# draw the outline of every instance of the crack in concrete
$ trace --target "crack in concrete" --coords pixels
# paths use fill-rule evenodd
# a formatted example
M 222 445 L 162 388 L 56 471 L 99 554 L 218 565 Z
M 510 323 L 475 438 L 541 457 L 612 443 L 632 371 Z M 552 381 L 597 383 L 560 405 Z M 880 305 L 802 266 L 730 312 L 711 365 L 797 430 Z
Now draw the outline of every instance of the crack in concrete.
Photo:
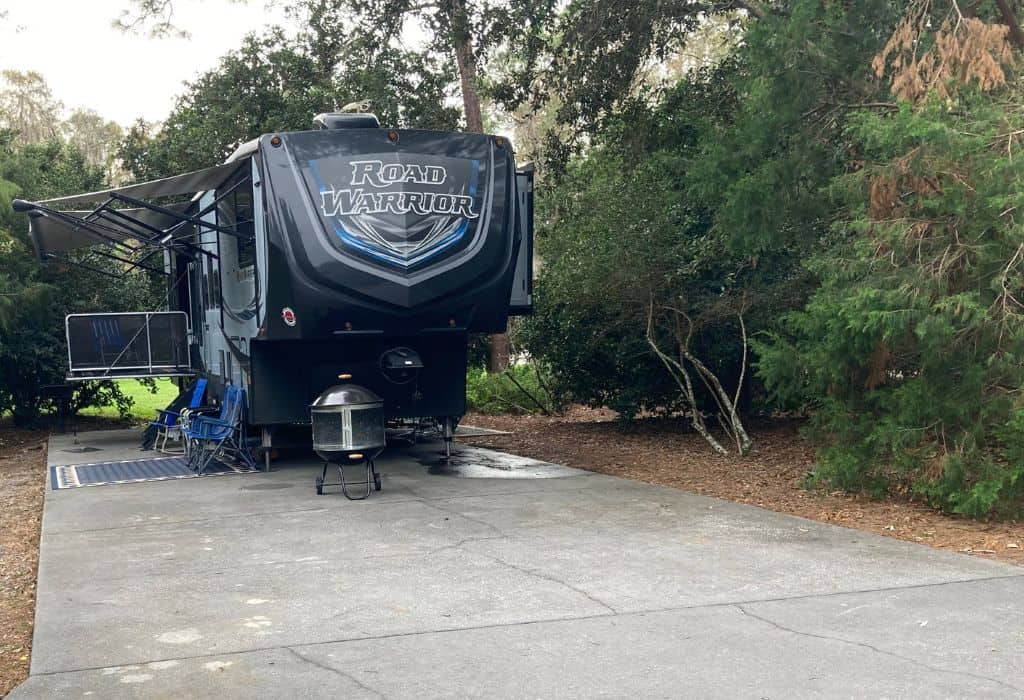
M 505 536 L 467 537 L 454 544 L 444 545 L 421 553 L 413 551 L 389 554 L 364 554 L 340 556 L 336 555 L 328 559 L 322 558 L 314 559 L 306 558 L 266 561 L 260 560 L 229 566 L 215 566 L 194 570 L 192 576 L 201 577 L 251 569 L 261 569 L 273 566 L 288 565 L 311 565 L 335 564 L 342 562 L 377 561 L 407 558 L 428 557 L 449 549 L 455 549 L 472 542 L 509 539 Z M 94 576 L 89 579 L 91 583 L 114 583 L 129 578 L 123 575 L 113 575 L 111 576 Z M 161 579 L 167 575 L 157 569 L 138 574 L 137 578 L 148 579 Z M 166 562 L 178 562 L 182 559 L 168 558 Z M 147 561 L 144 559 L 132 560 L 133 563 Z
M 479 518 L 465 514 L 456 510 L 450 510 L 442 507 L 433 502 L 423 501 L 428 507 L 443 513 L 461 518 L 485 527 L 491 529 L 499 538 L 508 538 L 509 536 L 501 528 L 494 524 Z
M 295 648 L 289 646 L 283 648 L 300 660 L 315 667 L 335 674 L 346 679 L 365 691 L 375 695 L 383 700 L 387 700 L 387 696 L 375 689 L 365 684 L 354 676 L 332 666 L 327 665 L 305 656 L 298 652 Z
M 919 584 L 862 590 L 815 593 L 795 596 L 728 602 L 706 603 L 629 611 L 525 620 L 515 622 L 484 624 L 389 633 L 371 636 L 347 637 L 305 643 L 297 646 L 311 647 L 432 635 L 496 629 L 508 629 L 514 627 L 596 620 L 614 617 L 644 616 L 651 614 L 734 607 L 775 602 L 783 602 L 880 592 L 899 591 L 959 584 L 966 584 L 1024 578 L 1024 573 L 1015 575 L 951 581 L 931 584 Z M 32 678 L 99 670 L 115 665 L 139 665 L 169 660 L 186 661 L 288 649 L 291 645 L 260 646 L 231 651 L 222 651 L 217 654 L 200 654 L 152 659 L 126 660 L 116 664 L 106 663 L 101 665 L 45 671 L 31 674 Z
M 748 610 L 741 604 L 732 605 L 743 614 L 782 631 L 804 637 L 815 639 L 840 643 L 867 649 L 875 653 L 893 658 L 933 672 L 954 675 L 992 683 L 1019 693 L 1024 692 L 1024 689 L 1015 686 L 998 679 L 969 672 L 938 667 L 916 659 L 898 654 L 894 652 L 880 648 L 868 643 L 836 636 L 826 635 L 799 630 L 782 624 L 776 621 Z M 752 605 L 757 603 L 746 603 Z
M 478 555 L 501 565 L 535 578 L 558 584 L 584 597 L 615 615 L 619 612 L 610 605 L 592 595 L 588 592 L 570 584 L 551 575 L 545 574 L 538 570 L 524 568 L 492 555 L 477 553 Z M 494 537 L 476 538 L 476 541 L 504 539 L 511 538 L 500 527 L 482 519 L 454 510 L 443 508 L 436 504 L 425 501 L 426 505 L 437 510 L 481 525 L 490 529 L 498 535 Z M 461 546 L 475 538 L 467 538 L 453 547 Z M 441 547 L 438 551 L 452 547 Z
M 502 565 L 532 577 L 554 583 L 558 584 L 583 596 L 592 602 L 600 606 L 608 611 L 613 615 L 618 615 L 619 611 L 607 603 L 597 598 L 588 592 L 556 577 L 552 575 L 544 573 L 536 569 L 530 569 L 513 564 L 496 556 L 478 553 L 478 555 Z
M 467 544 L 478 542 L 508 539 L 504 536 L 488 536 L 486 537 L 471 537 L 465 538 L 453 544 L 441 546 L 423 553 L 421 556 L 425 558 L 432 556 L 444 551 L 459 549 Z

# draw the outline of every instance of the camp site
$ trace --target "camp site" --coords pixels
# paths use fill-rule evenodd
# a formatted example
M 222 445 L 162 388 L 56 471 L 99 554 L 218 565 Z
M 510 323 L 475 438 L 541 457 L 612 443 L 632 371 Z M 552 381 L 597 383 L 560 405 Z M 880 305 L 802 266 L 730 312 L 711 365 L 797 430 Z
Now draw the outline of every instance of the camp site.
M 1019 199 L 1024 181 L 1023 3 L 1013 0 L 724 0 L 720 2 L 455 0 L 370 4 L 352 0 L 108 0 L 87 3 L 0 3 L 0 698 L 1011 698 L 1024 696 L 1024 241 Z

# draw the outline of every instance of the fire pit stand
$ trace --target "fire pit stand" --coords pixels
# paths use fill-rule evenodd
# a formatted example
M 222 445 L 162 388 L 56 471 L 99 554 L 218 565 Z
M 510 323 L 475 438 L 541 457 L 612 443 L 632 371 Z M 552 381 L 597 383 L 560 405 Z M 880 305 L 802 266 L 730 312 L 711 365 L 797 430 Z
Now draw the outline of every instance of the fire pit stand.
M 340 485 L 345 496 L 351 500 L 364 500 L 370 495 L 372 485 L 374 490 L 380 491 L 382 487 L 380 474 L 376 471 L 373 459 L 369 459 L 364 461 L 365 467 L 365 477 L 363 481 L 350 482 L 346 480 L 343 462 L 337 462 L 340 478 L 340 482 L 326 483 L 327 470 L 331 462 L 325 461 L 323 465 L 322 473 L 315 481 L 315 487 L 317 495 L 322 495 L 324 487 Z M 354 495 L 348 491 L 350 487 L 365 487 L 365 493 L 361 489 Z M 355 460 L 359 455 L 351 455 Z

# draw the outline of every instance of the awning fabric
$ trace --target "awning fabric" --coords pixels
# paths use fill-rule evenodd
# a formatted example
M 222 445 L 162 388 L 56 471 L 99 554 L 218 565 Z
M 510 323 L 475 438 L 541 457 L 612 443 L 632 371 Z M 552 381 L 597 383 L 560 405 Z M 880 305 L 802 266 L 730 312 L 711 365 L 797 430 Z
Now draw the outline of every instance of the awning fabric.
M 126 242 L 134 246 L 136 242 L 145 243 L 155 234 L 120 218 L 113 211 L 129 216 L 135 220 L 164 231 L 181 222 L 180 218 L 161 211 L 145 208 L 120 209 L 114 210 L 110 206 L 99 209 L 102 216 L 85 219 L 94 212 L 87 210 L 64 210 L 65 207 L 103 204 L 113 195 L 119 194 L 138 200 L 147 200 L 186 195 L 217 189 L 244 167 L 248 167 L 249 159 L 243 158 L 225 164 L 176 176 L 95 192 L 79 194 L 51 199 L 40 202 L 46 209 L 61 210 L 59 214 L 52 211 L 38 210 L 30 214 L 30 236 L 39 256 L 102 245 Z M 174 204 L 161 204 L 161 208 L 181 214 L 189 208 L 190 201 Z M 187 235 L 194 229 L 190 224 L 186 224 L 175 230 L 175 237 Z
M 204 169 L 170 177 L 102 191 L 74 195 L 46 200 L 40 203 L 53 208 L 103 202 L 112 194 L 121 194 L 137 199 L 149 199 L 194 193 L 214 189 L 221 185 L 243 165 L 249 163 L 247 158 Z

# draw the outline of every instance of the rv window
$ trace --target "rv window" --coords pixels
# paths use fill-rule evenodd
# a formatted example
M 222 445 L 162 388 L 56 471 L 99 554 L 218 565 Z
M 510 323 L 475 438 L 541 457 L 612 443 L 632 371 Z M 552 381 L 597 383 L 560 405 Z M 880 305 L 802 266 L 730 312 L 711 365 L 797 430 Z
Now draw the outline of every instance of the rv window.
M 202 275 L 200 271 L 202 268 L 202 262 L 189 262 L 189 290 L 192 330 L 196 343 L 201 345 L 203 341 L 203 321 L 204 323 Z
M 254 266 L 255 258 L 255 242 L 254 238 L 255 230 L 254 222 L 252 189 L 251 184 L 236 191 L 236 230 L 245 237 L 238 240 L 238 265 L 239 269 Z
M 237 237 L 232 236 L 234 243 L 223 241 L 229 245 L 237 245 L 237 265 L 239 269 L 253 266 L 255 259 L 253 200 L 252 185 L 250 181 L 239 186 L 222 200 L 217 208 L 218 225 L 231 229 L 239 234 Z M 225 189 L 230 188 L 235 182 L 225 184 Z
M 206 257 L 205 279 L 208 294 L 207 303 L 207 309 L 217 309 L 220 305 L 220 298 L 221 292 L 219 275 L 212 258 Z

